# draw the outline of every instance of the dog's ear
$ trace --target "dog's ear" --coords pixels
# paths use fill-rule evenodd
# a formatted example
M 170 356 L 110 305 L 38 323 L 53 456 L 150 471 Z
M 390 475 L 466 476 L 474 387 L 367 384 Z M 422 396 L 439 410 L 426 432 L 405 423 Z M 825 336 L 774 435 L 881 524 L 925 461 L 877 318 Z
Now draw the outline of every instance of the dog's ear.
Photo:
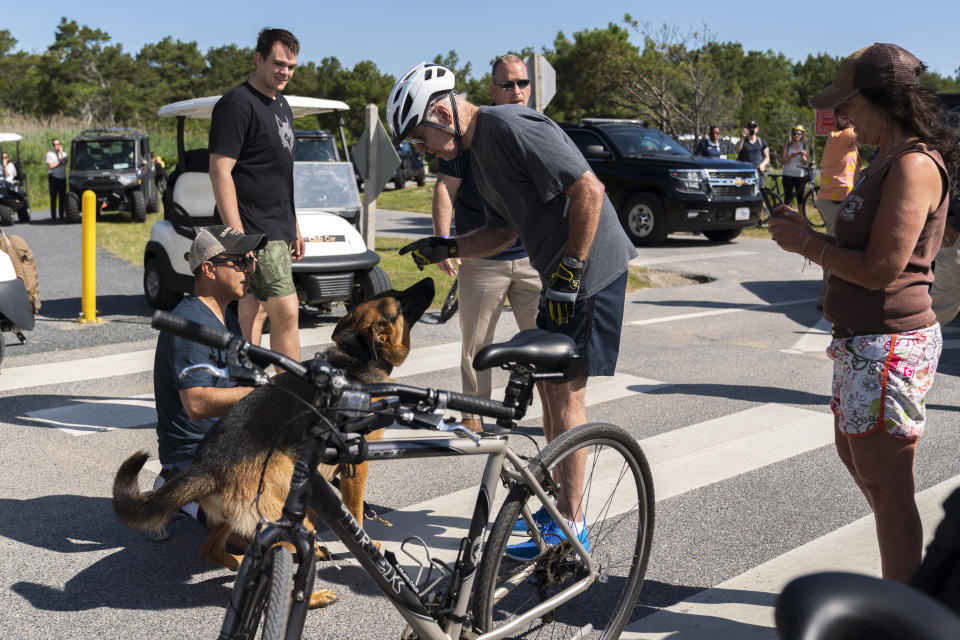
M 367 310 L 357 309 L 341 318 L 338 322 L 332 335 L 333 342 L 342 348 L 365 348 L 370 352 L 372 360 L 379 359 L 380 345 L 385 339 L 382 332 L 381 322 L 373 318 L 377 314 L 372 314 Z

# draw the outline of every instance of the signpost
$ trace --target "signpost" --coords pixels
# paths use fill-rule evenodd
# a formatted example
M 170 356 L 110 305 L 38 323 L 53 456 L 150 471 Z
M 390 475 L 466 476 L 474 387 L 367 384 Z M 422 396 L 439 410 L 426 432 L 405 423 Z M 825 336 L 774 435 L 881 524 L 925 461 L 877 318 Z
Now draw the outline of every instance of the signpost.
M 529 105 L 541 114 L 556 92 L 556 72 L 542 54 L 534 54 L 524 61 L 528 72 L 528 76 L 531 80 L 531 94 Z
M 388 134 L 378 116 L 378 107 L 369 103 L 365 109 L 365 129 L 354 151 L 354 159 L 364 181 L 364 201 L 361 216 L 361 234 L 370 250 L 375 250 L 376 206 L 376 199 L 385 185 L 393 176 L 400 163 L 400 159 Z
M 815 132 L 814 130 L 815 135 L 824 136 L 829 135 L 835 128 L 835 114 L 833 110 L 816 110 Z

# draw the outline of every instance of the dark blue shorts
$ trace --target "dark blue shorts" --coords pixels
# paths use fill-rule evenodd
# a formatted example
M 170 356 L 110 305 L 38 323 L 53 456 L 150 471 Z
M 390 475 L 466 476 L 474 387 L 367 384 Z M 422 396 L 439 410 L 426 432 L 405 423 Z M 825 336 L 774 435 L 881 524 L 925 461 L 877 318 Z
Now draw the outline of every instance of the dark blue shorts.
M 560 333 L 570 336 L 576 343 L 580 354 L 586 356 L 588 360 L 587 376 L 614 376 L 618 357 L 624 306 L 627 272 L 625 271 L 617 279 L 593 296 L 576 300 L 573 317 L 567 325 L 558 325 L 548 316 L 542 296 L 537 319 L 537 327 L 551 332 Z

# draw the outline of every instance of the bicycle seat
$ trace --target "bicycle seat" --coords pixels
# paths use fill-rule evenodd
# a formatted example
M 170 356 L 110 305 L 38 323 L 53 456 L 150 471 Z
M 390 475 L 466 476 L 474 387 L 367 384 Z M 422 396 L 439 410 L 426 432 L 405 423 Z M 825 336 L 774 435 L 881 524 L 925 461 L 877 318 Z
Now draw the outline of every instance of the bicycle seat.
M 506 342 L 491 344 L 481 349 L 476 355 L 473 361 L 473 366 L 478 371 L 501 365 L 513 363 L 530 365 L 542 369 L 558 369 L 577 354 L 576 346 L 572 339 L 566 335 L 548 332 L 541 329 L 530 329 L 522 331 Z

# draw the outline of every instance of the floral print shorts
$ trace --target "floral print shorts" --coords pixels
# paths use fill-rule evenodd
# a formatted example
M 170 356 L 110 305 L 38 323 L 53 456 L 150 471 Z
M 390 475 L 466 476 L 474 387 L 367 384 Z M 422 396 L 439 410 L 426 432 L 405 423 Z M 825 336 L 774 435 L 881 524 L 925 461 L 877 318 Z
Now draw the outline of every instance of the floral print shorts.
M 831 409 L 838 419 L 839 431 L 848 436 L 866 435 L 881 426 L 893 437 L 908 441 L 916 441 L 922 434 L 925 422 L 925 396 L 932 383 L 942 348 L 942 338 L 939 323 L 929 327 L 896 334 L 872 334 L 833 340 L 825 352 L 834 361 Z

